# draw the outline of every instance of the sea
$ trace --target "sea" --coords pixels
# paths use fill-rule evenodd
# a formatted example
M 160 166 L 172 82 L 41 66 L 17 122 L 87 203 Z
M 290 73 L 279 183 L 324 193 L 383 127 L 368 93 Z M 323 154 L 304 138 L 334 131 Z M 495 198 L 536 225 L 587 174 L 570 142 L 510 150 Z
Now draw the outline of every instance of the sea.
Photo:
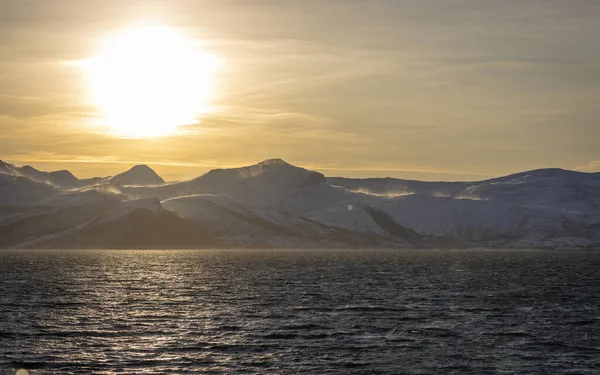
M 441 374 L 600 374 L 600 252 L 449 250 L 218 250 L 14 251 L 0 251 L 0 374 Z

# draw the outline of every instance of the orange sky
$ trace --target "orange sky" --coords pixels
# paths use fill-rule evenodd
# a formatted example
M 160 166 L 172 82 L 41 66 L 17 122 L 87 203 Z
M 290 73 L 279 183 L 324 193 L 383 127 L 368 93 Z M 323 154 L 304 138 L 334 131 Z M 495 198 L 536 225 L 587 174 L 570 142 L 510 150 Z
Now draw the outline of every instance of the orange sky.
M 42 169 L 69 169 L 79 177 L 114 174 L 138 162 L 151 165 L 168 180 L 197 176 L 211 168 L 247 165 L 269 158 L 279 158 L 332 175 L 364 177 L 387 176 L 432 180 L 472 180 L 540 167 L 556 167 L 594 171 L 600 170 L 600 39 L 600 2 L 583 0 L 481 1 L 475 0 L 283 1 L 100 1 L 6 1 L 0 3 L 0 159 L 19 164 L 31 164 Z M 77 63 L 95 56 L 107 36 L 141 22 L 165 25 L 184 34 L 195 44 L 223 62 L 214 74 L 215 86 L 208 99 L 213 110 L 200 116 L 195 124 L 181 127 L 179 134 L 153 139 L 124 138 L 91 124 L 101 113 L 90 101 L 85 73 Z

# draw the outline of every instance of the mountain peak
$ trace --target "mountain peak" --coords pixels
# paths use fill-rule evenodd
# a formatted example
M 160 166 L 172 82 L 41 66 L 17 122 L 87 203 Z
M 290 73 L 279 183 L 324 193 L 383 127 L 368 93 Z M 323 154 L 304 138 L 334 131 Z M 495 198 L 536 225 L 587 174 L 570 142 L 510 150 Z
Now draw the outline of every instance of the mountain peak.
M 263 207 L 273 202 L 278 201 L 291 194 L 295 194 L 302 190 L 320 186 L 327 186 L 325 178 L 322 174 L 289 164 L 281 159 L 268 159 L 256 164 L 237 168 L 225 169 L 215 169 L 185 184 L 187 194 L 222 194 L 242 200 L 255 207 Z
M 252 165 L 234 168 L 220 168 L 212 169 L 204 175 L 214 176 L 215 174 L 230 173 L 241 173 L 246 176 L 250 175 L 255 176 L 263 173 L 266 171 L 272 169 L 269 167 L 280 167 L 292 169 L 304 170 L 303 168 L 299 167 L 293 165 L 288 163 L 282 159 L 278 158 L 271 159 L 267 159 Z M 282 168 L 275 168 L 279 170 Z M 203 176 L 199 177 L 202 178 Z
M 146 165 L 136 165 L 125 172 L 118 174 L 114 176 L 110 179 L 111 183 L 118 185 L 160 185 L 166 183 L 153 169 Z
M 26 165 L 20 168 L 20 169 L 24 171 L 33 171 L 38 172 L 40 171 L 35 168 L 29 165 Z
M 140 165 L 136 165 L 129 169 L 131 170 L 128 171 L 141 170 L 147 170 L 154 171 L 148 165 L 142 164 L 138 164 Z
M 262 166 L 271 165 L 292 165 L 280 158 L 274 158 L 272 159 L 267 159 L 257 164 L 258 165 Z
M 73 180 L 77 180 L 76 176 L 73 175 L 73 173 L 67 170 L 56 170 L 58 171 L 49 172 L 50 175 L 65 179 Z
M 0 161 L 0 173 L 9 174 L 14 174 L 13 168 L 12 168 L 11 164 L 9 164 L 1 160 Z
M 593 180 L 598 180 L 598 174 L 568 170 L 557 168 L 544 168 L 542 169 L 538 169 L 521 172 L 505 176 L 483 181 L 484 182 L 499 182 L 522 181 L 536 181 L 552 179 L 555 180 L 560 180 L 574 182 L 581 182 Z

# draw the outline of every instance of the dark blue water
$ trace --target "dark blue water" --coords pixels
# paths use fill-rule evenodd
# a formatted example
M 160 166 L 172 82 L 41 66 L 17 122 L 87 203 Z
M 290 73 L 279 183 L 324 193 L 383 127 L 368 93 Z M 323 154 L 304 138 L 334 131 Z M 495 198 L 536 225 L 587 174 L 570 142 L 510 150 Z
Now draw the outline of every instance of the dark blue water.
M 406 251 L 323 251 L 160 251 L 0 252 L 0 373 L 12 373 L 24 368 L 31 374 L 509 374 L 600 374 L 600 252 Z

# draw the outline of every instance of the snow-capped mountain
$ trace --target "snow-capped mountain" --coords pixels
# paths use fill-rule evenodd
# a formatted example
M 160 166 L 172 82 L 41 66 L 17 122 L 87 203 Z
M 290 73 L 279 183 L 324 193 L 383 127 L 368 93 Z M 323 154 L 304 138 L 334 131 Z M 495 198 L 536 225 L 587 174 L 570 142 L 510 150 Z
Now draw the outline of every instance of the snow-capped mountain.
M 0 161 L 0 248 L 133 248 L 260 247 L 455 247 L 478 246 L 505 248 L 597 248 L 600 244 L 600 173 L 584 173 L 555 169 L 536 170 L 478 182 L 425 182 L 387 178 L 369 179 L 327 178 L 320 173 L 289 164 L 280 159 L 270 159 L 254 165 L 238 168 L 213 170 L 193 180 L 167 183 L 148 166 L 136 166 L 116 176 L 80 180 L 67 171 L 43 172 L 27 166 L 20 167 Z

